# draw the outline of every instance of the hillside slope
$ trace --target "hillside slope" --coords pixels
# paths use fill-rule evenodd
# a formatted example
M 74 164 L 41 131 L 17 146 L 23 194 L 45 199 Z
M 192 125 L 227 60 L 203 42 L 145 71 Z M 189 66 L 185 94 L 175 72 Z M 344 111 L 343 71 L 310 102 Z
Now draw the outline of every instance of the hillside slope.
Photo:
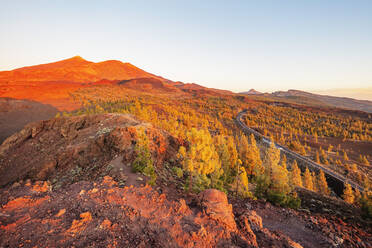
M 109 175 L 120 181 L 126 181 L 125 175 L 121 172 L 130 170 L 129 166 L 136 156 L 134 149 L 139 132 L 145 132 L 150 141 L 150 148 L 155 166 L 161 167 L 166 159 L 175 159 L 179 144 L 176 138 L 172 137 L 164 131 L 153 128 L 151 124 L 140 122 L 130 115 L 110 114 L 80 116 L 68 118 L 58 118 L 29 124 L 21 131 L 6 139 L 0 147 L 0 187 L 18 180 L 30 179 L 37 180 L 49 180 L 59 187 L 78 181 L 96 179 L 105 175 Z
M 311 209 L 315 214 L 306 209 L 299 211 L 274 206 L 267 202 L 232 197 L 228 199 L 225 193 L 214 189 L 207 189 L 198 194 L 188 193 L 182 189 L 183 182 L 170 170 L 177 160 L 178 140 L 164 131 L 154 128 L 149 124 L 140 122 L 129 115 L 110 114 L 60 118 L 31 124 L 20 132 L 7 139 L 0 147 L 0 203 L 2 207 L 0 211 L 0 247 L 34 246 L 43 247 L 222 247 L 286 247 L 290 248 L 345 247 L 369 247 L 371 243 L 370 227 L 361 221 L 357 209 L 341 201 L 326 197 L 314 197 L 315 192 L 305 191 L 307 202 L 301 207 Z M 133 150 L 140 137 L 136 134 L 143 129 L 149 138 L 151 154 L 159 177 L 155 187 L 146 186 L 146 176 L 131 172 L 130 165 L 136 157 Z
M 286 91 L 281 91 L 273 92 L 272 95 L 277 97 L 286 98 L 302 97 L 310 99 L 313 99 L 317 101 L 322 102 L 326 105 L 334 107 L 347 109 L 364 111 L 370 113 L 372 113 L 372 103 L 371 101 L 363 100 L 358 100 L 350 98 L 344 97 L 339 97 L 324 95 L 320 95 L 306 92 L 297 90 L 290 90 Z
M 79 83 L 88 82 L 95 82 L 103 79 L 112 80 L 127 80 L 135 78 L 141 78 L 145 77 L 156 78 L 163 80 L 165 80 L 138 68 L 131 64 L 115 60 L 110 60 L 96 63 L 88 61 L 76 55 L 75 57 L 52 63 L 38 65 L 25 67 L 9 71 L 0 72 L 0 82 L 12 82 L 16 81 L 29 82 L 62 81 L 79 82 Z
M 50 119 L 56 115 L 58 111 L 57 109 L 49 105 L 47 105 L 33 101 L 27 100 L 22 100 L 6 98 L 0 98 L 0 144 L 8 137 L 15 132 L 19 131 L 27 124 L 31 122 Z

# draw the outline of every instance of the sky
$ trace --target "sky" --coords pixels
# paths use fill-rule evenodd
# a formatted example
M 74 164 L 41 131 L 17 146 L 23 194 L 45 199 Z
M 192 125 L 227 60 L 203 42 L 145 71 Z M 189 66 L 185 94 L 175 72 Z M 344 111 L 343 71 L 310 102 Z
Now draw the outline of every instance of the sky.
M 200 84 L 209 87 L 231 90 L 235 92 L 245 91 L 251 88 L 262 91 L 269 91 L 293 89 L 308 90 L 321 90 L 339 88 L 372 88 L 372 1 L 346 0 L 286 0 L 228 1 L 210 0 L 197 1 L 189 0 L 105 1 L 85 0 L 76 1 L 2 0 L 0 11 L 0 70 L 8 70 L 30 65 L 52 62 L 78 55 L 95 62 L 112 59 L 129 62 L 147 71 L 175 81 Z

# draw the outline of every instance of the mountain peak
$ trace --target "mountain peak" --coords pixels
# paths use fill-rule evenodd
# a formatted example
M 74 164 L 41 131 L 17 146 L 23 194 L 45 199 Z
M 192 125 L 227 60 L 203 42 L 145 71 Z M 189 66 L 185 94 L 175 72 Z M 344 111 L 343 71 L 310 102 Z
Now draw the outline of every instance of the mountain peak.
M 138 68 L 130 63 L 124 63 L 118 60 L 109 60 L 97 63 L 86 60 L 79 55 L 55 62 L 19 68 L 12 71 L 0 72 L 0 80 L 7 81 L 35 81 L 39 82 L 50 81 L 56 82 L 57 81 L 80 82 L 96 82 L 104 79 L 109 80 L 126 80 L 140 78 L 157 78 L 162 81 L 166 80 Z
M 246 92 L 242 92 L 242 94 L 252 95 L 256 95 L 263 94 L 262 92 L 256 91 L 256 90 L 252 88 L 251 90 L 250 88 L 250 90 Z
M 85 59 L 78 55 L 76 56 L 74 56 L 68 59 L 65 60 L 74 61 L 87 61 Z

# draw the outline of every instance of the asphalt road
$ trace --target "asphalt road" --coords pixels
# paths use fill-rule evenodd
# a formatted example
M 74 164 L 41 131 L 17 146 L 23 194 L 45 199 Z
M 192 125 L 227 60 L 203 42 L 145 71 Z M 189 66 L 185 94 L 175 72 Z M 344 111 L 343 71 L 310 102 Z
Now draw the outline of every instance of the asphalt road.
M 311 168 L 308 169 L 322 170 L 324 173 L 326 177 L 331 177 L 335 179 L 344 183 L 349 183 L 353 189 L 357 189 L 361 192 L 363 192 L 364 188 L 360 186 L 360 185 L 329 169 L 320 164 L 317 163 L 302 155 L 292 151 L 287 148 L 276 143 L 274 143 L 276 147 L 284 153 L 293 157 L 297 160 L 301 161 Z M 253 133 L 256 137 L 257 138 L 261 139 L 263 143 L 267 144 L 265 145 L 270 145 L 271 141 L 266 137 L 255 130 L 247 126 L 241 121 L 241 117 L 248 111 L 246 110 L 242 110 L 244 111 L 239 112 L 236 118 L 237 123 L 244 132 Z

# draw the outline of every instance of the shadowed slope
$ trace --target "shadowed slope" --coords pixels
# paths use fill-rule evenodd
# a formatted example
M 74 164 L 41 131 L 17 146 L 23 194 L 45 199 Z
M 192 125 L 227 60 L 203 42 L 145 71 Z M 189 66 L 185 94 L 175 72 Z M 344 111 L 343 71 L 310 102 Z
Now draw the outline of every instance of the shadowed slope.
M 46 105 L 38 102 L 26 100 L 21 100 L 6 98 L 0 98 L 0 144 L 9 136 L 16 132 L 21 130 L 24 126 L 30 122 L 45 120 L 53 117 L 57 114 L 57 109 L 49 105 Z

